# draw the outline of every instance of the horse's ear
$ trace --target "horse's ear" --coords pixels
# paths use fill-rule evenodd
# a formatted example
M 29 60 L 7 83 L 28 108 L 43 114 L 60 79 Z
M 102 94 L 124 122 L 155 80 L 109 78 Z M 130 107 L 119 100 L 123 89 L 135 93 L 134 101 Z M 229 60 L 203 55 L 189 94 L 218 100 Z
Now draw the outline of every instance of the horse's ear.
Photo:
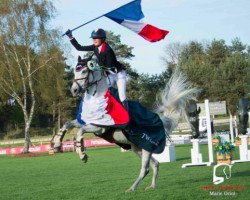
M 81 60 L 81 56 L 78 56 L 78 62 L 82 61 Z

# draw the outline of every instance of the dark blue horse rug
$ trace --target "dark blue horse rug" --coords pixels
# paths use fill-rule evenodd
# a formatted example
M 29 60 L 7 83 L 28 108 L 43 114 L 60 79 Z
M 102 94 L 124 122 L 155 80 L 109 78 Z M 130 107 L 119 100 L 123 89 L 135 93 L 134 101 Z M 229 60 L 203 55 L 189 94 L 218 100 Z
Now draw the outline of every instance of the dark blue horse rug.
M 139 102 L 129 100 L 131 101 L 128 101 L 129 110 L 129 114 L 130 120 L 127 128 L 123 130 L 123 132 L 129 141 L 141 148 L 153 153 L 158 153 L 156 154 L 162 153 L 165 147 L 166 143 L 166 136 L 165 131 L 162 120 L 160 119 L 159 115 L 150 111 L 145 107 L 140 104 Z M 110 92 L 115 98 L 119 100 L 118 93 L 116 89 L 112 88 L 110 88 Z

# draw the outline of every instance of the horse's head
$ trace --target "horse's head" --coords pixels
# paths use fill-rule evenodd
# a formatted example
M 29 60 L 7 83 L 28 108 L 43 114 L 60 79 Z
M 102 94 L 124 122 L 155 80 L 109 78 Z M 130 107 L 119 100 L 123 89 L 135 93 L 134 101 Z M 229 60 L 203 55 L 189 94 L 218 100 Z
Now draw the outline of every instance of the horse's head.
M 240 100 L 239 98 L 238 106 L 238 110 L 239 126 L 239 133 L 245 135 L 247 131 L 248 117 L 249 119 L 248 115 L 248 111 L 250 108 L 250 103 L 247 99 L 243 98 L 241 98 Z
M 87 65 L 89 64 L 87 63 L 91 60 L 92 56 L 86 59 L 82 59 L 79 55 L 78 57 L 78 62 L 74 70 L 74 80 L 73 84 L 71 88 L 71 92 L 73 96 L 77 96 L 80 92 L 84 92 L 86 89 L 88 82 L 90 71 Z
M 83 93 L 86 91 L 94 96 L 99 88 L 99 90 L 104 90 L 105 87 L 106 89 L 106 78 L 104 81 L 103 77 L 104 73 L 103 70 L 99 69 L 94 62 L 91 61 L 92 57 L 92 56 L 86 59 L 82 59 L 79 55 L 78 60 L 78 62 L 74 70 L 74 80 L 73 84 L 71 88 L 71 92 L 73 96 L 77 96 L 79 93 Z M 103 80 L 102 84 L 98 84 L 102 81 Z

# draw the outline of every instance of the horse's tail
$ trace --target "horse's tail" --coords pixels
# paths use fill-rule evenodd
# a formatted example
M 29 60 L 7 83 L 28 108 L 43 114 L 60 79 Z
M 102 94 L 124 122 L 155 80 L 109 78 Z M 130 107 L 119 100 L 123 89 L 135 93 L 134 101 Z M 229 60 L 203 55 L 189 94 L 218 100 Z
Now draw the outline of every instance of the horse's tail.
M 156 111 L 160 116 L 163 122 L 165 130 L 167 136 L 171 134 L 172 132 L 176 127 L 181 116 L 187 117 L 186 116 L 186 112 L 185 110 L 187 102 L 192 99 L 195 100 L 197 95 L 199 91 L 197 88 L 194 88 L 184 75 L 178 70 L 176 70 L 157 99 L 157 106 Z

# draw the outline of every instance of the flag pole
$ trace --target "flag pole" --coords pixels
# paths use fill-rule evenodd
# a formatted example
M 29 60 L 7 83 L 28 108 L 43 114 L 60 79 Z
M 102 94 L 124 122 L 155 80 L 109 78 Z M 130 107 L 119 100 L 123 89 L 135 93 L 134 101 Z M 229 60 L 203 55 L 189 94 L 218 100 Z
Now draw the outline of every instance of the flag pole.
M 90 23 L 104 16 L 106 14 L 102 15 L 91 20 L 87 22 L 86 22 L 83 24 L 71 30 L 72 32 L 77 29 Z M 62 36 L 66 35 L 65 32 Z
M 72 32 L 77 29 L 90 23 L 108 14 L 116 10 L 121 8 L 122 7 L 132 3 L 136 1 L 137 1 L 139 0 L 134 0 L 117 8 L 111 11 L 104 14 L 89 21 L 84 23 L 84 24 L 81 25 L 71 30 Z M 62 36 L 66 35 L 65 32 Z

